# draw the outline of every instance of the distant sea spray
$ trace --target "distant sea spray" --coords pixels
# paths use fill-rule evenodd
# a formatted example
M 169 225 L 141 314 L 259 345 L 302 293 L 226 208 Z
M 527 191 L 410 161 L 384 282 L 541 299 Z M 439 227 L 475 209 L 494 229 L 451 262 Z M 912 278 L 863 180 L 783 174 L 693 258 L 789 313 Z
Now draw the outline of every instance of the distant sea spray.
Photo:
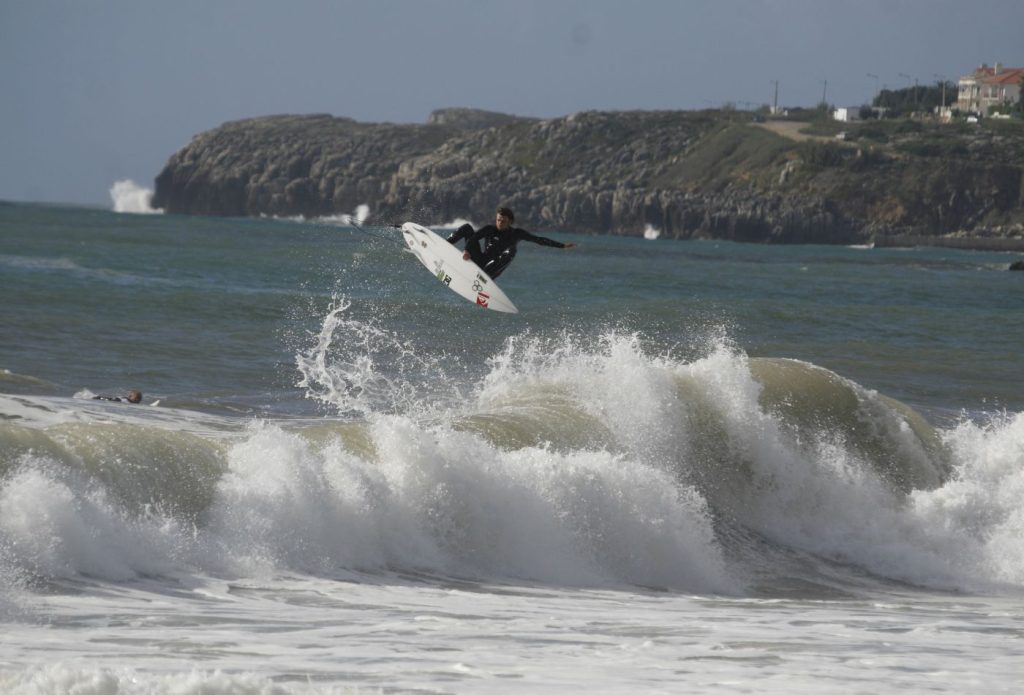
M 115 181 L 109 192 L 113 203 L 113 211 L 119 213 L 152 214 L 162 213 L 163 209 L 154 209 L 151 205 L 153 190 L 141 186 L 130 179 Z

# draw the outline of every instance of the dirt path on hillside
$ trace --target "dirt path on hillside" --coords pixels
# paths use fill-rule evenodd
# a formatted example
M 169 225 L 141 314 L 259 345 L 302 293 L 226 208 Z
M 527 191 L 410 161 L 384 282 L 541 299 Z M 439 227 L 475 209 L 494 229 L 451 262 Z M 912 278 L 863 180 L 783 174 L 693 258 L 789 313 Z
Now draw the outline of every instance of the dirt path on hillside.
M 790 121 L 783 121 L 770 121 L 754 124 L 776 133 L 777 134 L 796 141 L 819 140 L 834 140 L 835 138 L 826 136 L 810 135 L 799 132 L 801 128 L 803 128 L 810 124 L 806 122 Z

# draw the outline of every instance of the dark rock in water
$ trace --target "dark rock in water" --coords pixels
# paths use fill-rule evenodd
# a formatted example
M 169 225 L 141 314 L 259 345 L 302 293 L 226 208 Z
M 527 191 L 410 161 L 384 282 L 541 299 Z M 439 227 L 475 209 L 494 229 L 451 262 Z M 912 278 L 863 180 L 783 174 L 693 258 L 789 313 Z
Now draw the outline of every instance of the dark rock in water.
M 981 136 L 950 131 L 901 134 L 901 140 L 877 146 L 853 133 L 842 144 L 825 137 L 805 142 L 786 138 L 738 111 L 584 112 L 546 121 L 472 109 L 442 109 L 431 114 L 428 124 L 363 123 L 327 115 L 265 117 L 232 122 L 200 134 L 172 157 L 158 176 L 152 205 L 177 214 L 315 216 L 352 212 L 359 204 L 369 205 L 374 221 L 397 222 L 414 218 L 431 224 L 462 217 L 485 223 L 498 205 L 510 205 L 523 228 L 640 235 L 648 224 L 661 231 L 661 238 L 709 238 L 759 242 L 810 243 L 860 243 L 899 235 L 1016 237 L 1024 221 L 1024 135 Z M 947 158 L 942 138 L 971 139 Z
M 1024 271 L 1024 260 L 1021 260 L 1010 263 L 1009 270 L 1014 271 Z

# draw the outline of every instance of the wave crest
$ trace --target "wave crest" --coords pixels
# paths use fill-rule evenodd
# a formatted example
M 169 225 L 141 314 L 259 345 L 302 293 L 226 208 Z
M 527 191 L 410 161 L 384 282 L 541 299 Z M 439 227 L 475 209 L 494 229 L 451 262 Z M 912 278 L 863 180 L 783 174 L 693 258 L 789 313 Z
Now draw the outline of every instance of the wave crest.
M 122 423 L 80 411 L 72 421 L 30 417 L 35 408 L 0 426 L 0 559 L 13 577 L 23 570 L 58 576 L 109 571 L 119 577 L 176 567 L 245 574 L 288 569 L 307 572 L 394 571 L 576 585 L 638 585 L 731 594 L 758 576 L 781 582 L 792 576 L 832 588 L 859 585 L 866 572 L 878 577 L 946 588 L 975 589 L 1002 583 L 1024 585 L 1022 517 L 1024 414 L 937 431 L 911 408 L 810 363 L 748 356 L 727 341 L 714 341 L 697 357 L 654 354 L 638 334 L 514 336 L 486 362 L 486 374 L 457 381 L 435 368 L 440 358 L 348 314 L 342 301 L 330 310 L 319 337 L 298 359 L 311 395 L 343 413 L 311 421 L 256 422 L 239 432 L 198 431 L 160 409 L 133 410 Z M 790 563 L 791 554 L 815 558 L 811 563 Z

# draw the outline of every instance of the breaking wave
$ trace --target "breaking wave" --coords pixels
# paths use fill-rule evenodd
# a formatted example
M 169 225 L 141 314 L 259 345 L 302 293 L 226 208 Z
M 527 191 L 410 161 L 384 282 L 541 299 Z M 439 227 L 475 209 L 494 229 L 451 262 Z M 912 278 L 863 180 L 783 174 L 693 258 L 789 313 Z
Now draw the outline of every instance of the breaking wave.
M 912 408 L 813 364 L 793 360 L 751 358 L 724 340 L 713 341 L 704 354 L 686 359 L 653 352 L 638 335 L 609 332 L 601 336 L 513 337 L 489 359 L 485 377 L 466 384 L 395 335 L 349 317 L 341 301 L 326 315 L 320 332 L 296 358 L 304 389 L 335 413 L 322 419 L 251 422 L 228 431 L 164 409 L 134 410 L 131 422 L 67 411 L 42 397 L 19 410 L 3 399 L 3 412 L 18 414 L 0 423 L 0 564 L 5 575 L 32 578 L 123 577 L 195 571 L 243 576 L 285 570 L 327 574 L 393 571 L 579 586 L 645 586 L 692 592 L 743 594 L 792 578 L 847 591 L 867 574 L 881 581 L 960 589 L 1024 585 L 1024 468 L 1024 414 L 1010 414 L 986 423 L 964 421 L 947 430 L 935 429 Z

